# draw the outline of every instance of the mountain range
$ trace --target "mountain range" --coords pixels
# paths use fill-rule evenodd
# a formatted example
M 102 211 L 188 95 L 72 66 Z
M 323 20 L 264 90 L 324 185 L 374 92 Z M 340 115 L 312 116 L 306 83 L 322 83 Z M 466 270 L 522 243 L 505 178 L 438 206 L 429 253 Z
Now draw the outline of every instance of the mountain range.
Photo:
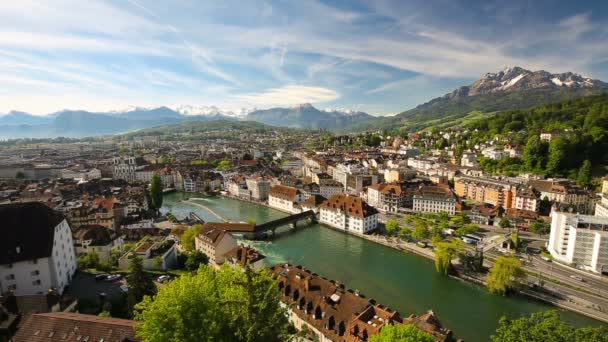
M 496 73 L 488 73 L 469 85 L 460 87 L 449 93 L 391 117 L 381 118 L 373 122 L 352 128 L 358 130 L 385 129 L 390 130 L 399 129 L 405 131 L 415 131 L 437 124 L 456 123 L 472 114 L 487 113 L 510 110 L 527 109 L 537 106 L 591 95 L 608 91 L 608 83 L 581 76 L 571 72 L 553 74 L 543 70 L 537 71 L 532 71 L 517 67 L 509 67 Z
M 339 129 L 347 129 L 353 125 L 358 124 L 362 124 L 375 119 L 375 117 L 363 112 L 353 111 L 325 110 L 320 110 L 314 107 L 310 103 L 306 103 L 286 108 L 274 108 L 262 110 L 257 110 L 250 113 L 245 117 L 246 120 L 260 122 L 268 125 L 310 129 L 318 129 L 320 128 L 332 130 Z
M 268 125 L 298 128 L 349 131 L 389 130 L 414 131 L 434 125 L 448 125 L 459 124 L 470 116 L 479 116 L 498 111 L 526 109 L 545 104 L 563 101 L 608 91 L 608 83 L 586 77 L 570 72 L 554 74 L 542 70 L 532 71 L 517 67 L 510 67 L 495 73 L 488 73 L 469 85 L 460 87 L 449 93 L 391 117 L 376 117 L 360 111 L 338 110 L 320 110 L 307 103 L 285 108 L 278 108 L 231 111 L 224 111 L 214 106 L 192 106 L 162 107 L 150 109 L 133 107 L 122 111 L 104 112 L 94 112 L 66 110 L 44 116 L 37 116 L 22 112 L 13 111 L 0 116 L 0 138 L 16 138 L 27 137 L 38 138 L 62 136 L 67 137 L 79 137 L 123 133 L 140 129 L 192 121 L 237 120 L 254 121 Z

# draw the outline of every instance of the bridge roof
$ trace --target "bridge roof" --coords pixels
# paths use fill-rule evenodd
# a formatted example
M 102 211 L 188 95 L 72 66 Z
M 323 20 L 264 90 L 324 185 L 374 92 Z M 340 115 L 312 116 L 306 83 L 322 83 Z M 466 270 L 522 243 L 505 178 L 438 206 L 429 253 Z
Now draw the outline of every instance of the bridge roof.
M 255 232 L 256 227 L 254 224 L 240 223 L 228 223 L 212 222 L 208 222 L 203 225 L 204 228 L 213 228 L 226 231 L 233 232 Z

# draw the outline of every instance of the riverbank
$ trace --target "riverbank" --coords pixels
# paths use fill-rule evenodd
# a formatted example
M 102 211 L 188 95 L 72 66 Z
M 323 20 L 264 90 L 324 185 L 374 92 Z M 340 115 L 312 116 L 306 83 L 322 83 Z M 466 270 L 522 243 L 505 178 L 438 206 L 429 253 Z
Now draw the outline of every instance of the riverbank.
M 517 291 L 524 296 L 550 304 L 603 322 L 608 323 L 608 314 L 606 313 L 590 309 L 581 304 L 579 298 L 574 298 L 567 300 L 562 300 L 554 298 L 549 298 L 540 293 L 530 290 L 522 289 Z M 435 257 L 435 253 L 430 249 L 421 247 L 414 243 L 404 241 L 397 237 L 392 237 L 379 234 L 349 234 L 395 250 L 406 252 L 434 261 Z M 476 277 L 461 271 L 449 277 L 481 286 L 486 287 L 485 281 L 485 277 Z M 221 195 L 224 197 L 255 205 L 259 207 L 277 210 L 262 202 L 253 201 L 227 195 Z M 322 227 L 333 229 L 344 233 L 342 230 L 321 224 Z M 222 217 L 209 208 L 201 205 L 201 207 L 207 208 L 217 216 Z
M 453 330 L 456 335 L 470 342 L 487 341 L 496 328 L 501 317 L 515 318 L 555 308 L 543 301 L 517 295 L 507 297 L 492 295 L 484 287 L 475 285 L 469 280 L 448 278 L 436 272 L 430 257 L 399 249 L 364 238 L 316 224 L 293 232 L 279 235 L 270 242 L 240 240 L 255 248 L 265 255 L 269 264 L 285 263 L 298 264 L 328 278 L 338 281 L 371 296 L 379 302 L 390 304 L 391 308 L 403 313 L 422 313 L 432 310 L 437 314 L 443 325 Z M 260 222 L 267 222 L 286 216 L 282 212 L 257 204 L 221 196 L 209 198 L 202 195 L 196 196 L 191 197 L 203 197 L 205 200 L 193 200 L 206 206 L 222 216 L 235 221 L 244 221 L 250 218 Z M 180 217 L 186 217 L 193 210 L 206 221 L 220 221 L 217 217 L 201 207 L 182 201 L 183 195 L 174 193 L 165 197 L 163 212 L 171 212 Z M 566 310 L 559 309 L 562 317 L 565 321 L 578 327 L 604 325 L 600 321 Z

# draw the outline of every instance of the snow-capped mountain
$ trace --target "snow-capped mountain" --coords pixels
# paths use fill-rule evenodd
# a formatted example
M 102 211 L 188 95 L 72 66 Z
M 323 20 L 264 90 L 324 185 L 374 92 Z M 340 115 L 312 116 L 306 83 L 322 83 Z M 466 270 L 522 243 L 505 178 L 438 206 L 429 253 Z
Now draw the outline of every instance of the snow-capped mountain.
M 203 106 L 181 105 L 170 106 L 172 109 L 178 112 L 183 115 L 203 115 L 210 116 L 221 115 L 240 118 L 245 117 L 249 113 L 256 110 L 256 108 L 249 109 L 247 108 L 242 108 L 236 111 L 222 109 L 216 106 Z
M 553 74 L 543 70 L 535 71 L 526 70 L 520 67 L 508 67 L 503 70 L 496 73 L 488 73 L 470 85 L 461 87 L 452 92 L 448 97 L 471 96 L 486 94 L 517 91 L 535 89 L 551 89 L 555 90 L 564 89 L 608 89 L 608 84 L 601 81 L 582 76 L 571 72 Z

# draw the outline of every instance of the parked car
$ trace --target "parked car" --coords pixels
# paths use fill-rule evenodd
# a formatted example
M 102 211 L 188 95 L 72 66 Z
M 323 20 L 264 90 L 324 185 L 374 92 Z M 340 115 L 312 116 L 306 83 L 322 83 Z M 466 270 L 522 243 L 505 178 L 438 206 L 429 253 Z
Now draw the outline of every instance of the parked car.
M 96 275 L 95 276 L 95 280 L 98 281 L 106 280 L 109 275 L 110 274 L 98 274 Z
M 157 282 L 162 283 L 163 283 L 170 280 L 171 278 L 171 276 L 169 275 L 161 275 L 161 276 L 157 278 Z
M 118 274 L 110 274 L 112 275 L 108 275 L 105 280 L 109 282 L 112 282 L 118 280 L 122 278 L 122 275 Z

